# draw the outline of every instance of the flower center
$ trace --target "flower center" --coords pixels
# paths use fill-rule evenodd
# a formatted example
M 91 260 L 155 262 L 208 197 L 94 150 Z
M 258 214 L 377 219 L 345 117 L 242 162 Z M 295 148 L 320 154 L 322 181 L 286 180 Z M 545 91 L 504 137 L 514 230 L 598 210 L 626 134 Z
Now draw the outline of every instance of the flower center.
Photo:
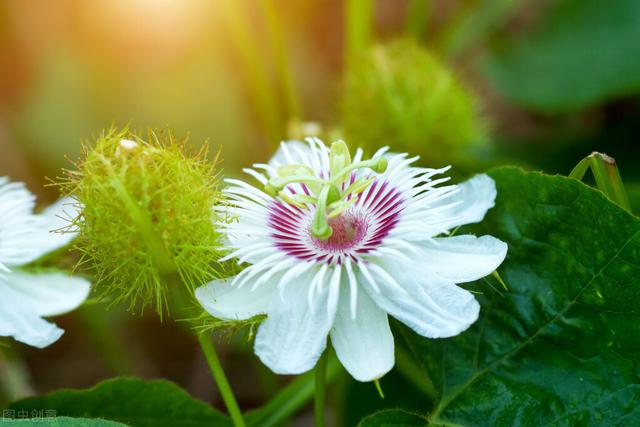
M 328 241 L 335 228 L 330 223 L 330 219 L 338 217 L 349 210 L 358 201 L 358 195 L 365 191 L 374 180 L 373 176 L 362 177 L 358 179 L 356 171 L 363 169 L 368 169 L 375 173 L 380 174 L 386 171 L 388 164 L 387 158 L 380 156 L 368 160 L 352 162 L 348 147 L 342 140 L 332 143 L 329 155 L 329 170 L 318 173 L 306 164 L 291 164 L 280 166 L 277 170 L 277 175 L 265 183 L 264 192 L 273 197 L 279 196 L 282 201 L 300 209 L 307 209 L 310 204 L 316 206 L 310 229 L 311 239 Z M 291 193 L 287 194 L 285 190 L 293 183 L 304 185 L 304 194 Z M 312 196 L 307 189 L 312 189 Z M 344 228 L 338 225 L 337 229 Z
M 332 230 L 330 237 L 324 240 L 313 237 L 310 232 L 312 240 L 315 246 L 326 251 L 337 252 L 341 252 L 349 249 L 359 244 L 365 237 L 367 230 L 367 224 L 364 219 L 349 213 L 345 213 L 337 217 L 328 219 L 328 223 Z

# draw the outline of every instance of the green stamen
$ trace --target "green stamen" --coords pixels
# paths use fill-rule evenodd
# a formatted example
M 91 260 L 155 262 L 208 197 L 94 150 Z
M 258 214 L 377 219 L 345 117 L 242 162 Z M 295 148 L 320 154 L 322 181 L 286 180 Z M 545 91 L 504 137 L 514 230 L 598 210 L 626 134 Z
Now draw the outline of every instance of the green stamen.
M 273 197 L 279 196 L 284 202 L 302 209 L 307 209 L 309 205 L 316 205 L 311 227 L 311 233 L 313 237 L 324 240 L 331 236 L 333 231 L 327 220 L 338 217 L 352 207 L 357 201 L 356 197 L 349 198 L 350 195 L 358 194 L 367 189 L 375 179 L 374 177 L 361 178 L 352 183 L 342 192 L 351 172 L 360 169 L 367 168 L 378 174 L 386 172 L 388 163 L 385 157 L 379 157 L 353 163 L 348 147 L 342 140 L 332 143 L 329 156 L 330 176 L 329 180 L 316 177 L 312 169 L 305 165 L 295 164 L 282 166 L 277 169 L 277 176 L 271 179 L 265 184 L 264 191 L 269 195 Z M 297 194 L 292 195 L 284 193 L 286 186 L 295 183 L 306 184 L 316 196 Z
M 326 185 L 322 190 L 319 197 L 316 211 L 315 211 L 311 227 L 311 231 L 313 236 L 319 239 L 326 240 L 331 236 L 333 231 L 331 227 L 329 226 L 326 209 L 328 195 L 331 187 Z
M 355 170 L 364 168 L 368 168 L 372 170 L 377 173 L 381 173 L 385 172 L 388 164 L 386 158 L 382 157 L 378 157 L 372 159 L 351 164 L 340 171 L 334 176 L 332 176 L 332 182 L 336 182 L 343 178 L 349 173 Z
M 336 141 L 331 145 L 330 154 L 330 168 L 331 176 L 333 177 L 337 175 L 351 164 L 351 158 L 348 147 L 343 141 Z M 337 184 L 341 184 L 341 182 L 337 182 Z
M 295 175 L 291 176 L 272 178 L 266 185 L 272 187 L 278 191 L 280 191 L 290 184 L 294 183 L 315 184 L 325 185 L 326 181 L 312 176 L 304 175 Z

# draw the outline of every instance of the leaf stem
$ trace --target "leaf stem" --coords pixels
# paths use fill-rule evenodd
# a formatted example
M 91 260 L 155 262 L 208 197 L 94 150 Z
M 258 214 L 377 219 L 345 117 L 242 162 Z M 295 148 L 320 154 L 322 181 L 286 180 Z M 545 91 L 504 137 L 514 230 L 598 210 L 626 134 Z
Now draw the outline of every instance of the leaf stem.
M 243 417 L 235 397 L 229 384 L 213 344 L 210 338 L 206 333 L 198 334 L 198 340 L 206 359 L 214 379 L 218 387 L 233 423 L 235 427 L 246 427 Z
M 325 411 L 326 389 L 327 365 L 327 350 L 321 356 L 316 365 L 315 370 L 315 386 L 314 409 L 315 427 L 325 427 Z

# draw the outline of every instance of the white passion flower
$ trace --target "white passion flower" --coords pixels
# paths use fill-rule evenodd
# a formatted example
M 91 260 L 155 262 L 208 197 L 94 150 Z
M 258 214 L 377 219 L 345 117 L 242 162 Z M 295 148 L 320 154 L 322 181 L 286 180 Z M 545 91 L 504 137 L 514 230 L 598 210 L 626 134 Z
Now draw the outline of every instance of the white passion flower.
M 9 336 L 34 347 L 43 348 L 58 340 L 64 331 L 42 318 L 65 313 L 77 307 L 87 298 L 91 286 L 85 279 L 70 277 L 65 274 L 48 272 L 36 273 L 21 271 L 20 267 L 33 261 L 48 253 L 69 243 L 74 237 L 73 233 L 58 234 L 50 232 L 64 227 L 67 223 L 63 217 L 66 205 L 71 203 L 71 199 L 62 199 L 46 209 L 40 214 L 34 214 L 35 196 L 28 191 L 22 183 L 10 182 L 6 177 L 0 177 L 0 336 Z
M 485 175 L 479 175 L 460 185 L 440 185 L 449 178 L 435 178 L 449 169 L 431 169 L 412 166 L 418 157 L 408 158 L 408 154 L 387 154 L 385 147 L 368 160 L 362 160 L 362 151 L 358 149 L 352 161 L 345 143 L 335 142 L 330 149 L 317 139 L 309 139 L 307 144 L 296 142 L 284 143 L 269 164 L 259 164 L 245 171 L 261 183 L 265 191 L 239 180 L 228 179 L 229 221 L 220 224 L 233 251 L 225 258 L 248 264 L 239 274 L 229 279 L 213 281 L 196 290 L 196 297 L 209 313 L 219 319 L 240 320 L 263 314 L 268 316 L 259 326 L 255 340 L 255 352 L 264 363 L 278 374 L 299 374 L 312 368 L 326 347 L 328 334 L 340 361 L 356 380 L 375 381 L 394 366 L 394 342 L 387 318 L 391 315 L 426 338 L 455 337 L 478 319 L 479 305 L 473 295 L 455 284 L 473 281 L 492 273 L 506 257 L 507 245 L 494 237 L 466 235 L 447 236 L 449 231 L 461 225 L 480 221 L 494 204 L 496 189 L 493 180 Z

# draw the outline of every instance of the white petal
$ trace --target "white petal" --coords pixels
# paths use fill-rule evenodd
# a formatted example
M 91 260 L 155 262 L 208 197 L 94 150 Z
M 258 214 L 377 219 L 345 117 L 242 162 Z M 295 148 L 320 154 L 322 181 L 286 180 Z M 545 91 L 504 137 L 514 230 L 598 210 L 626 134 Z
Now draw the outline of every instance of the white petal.
M 49 346 L 60 338 L 64 331 L 55 325 L 44 320 L 29 307 L 28 305 L 21 301 L 6 297 L 6 288 L 0 283 L 0 336 L 10 336 L 21 342 L 35 347 L 42 348 Z
M 307 294 L 314 274 L 307 274 L 288 286 L 284 302 L 279 299 L 273 303 L 267 318 L 260 326 L 257 333 L 255 343 L 255 351 L 263 363 L 277 374 L 300 374 L 313 368 L 321 354 L 326 349 L 327 336 L 333 324 L 336 310 L 329 305 L 329 310 L 325 309 L 328 303 L 329 286 L 325 286 L 314 298 L 315 307 L 312 311 L 307 303 Z M 347 285 L 343 282 L 341 286 Z
M 227 320 L 245 320 L 260 314 L 265 314 L 273 298 L 277 297 L 276 288 L 274 284 L 275 280 L 265 283 L 253 290 L 249 286 L 241 287 L 232 284 L 237 276 L 229 279 L 212 281 L 196 289 L 195 294 L 196 298 L 208 313 L 217 318 Z
M 61 232 L 64 228 L 69 226 L 71 222 L 78 214 L 77 202 L 69 197 L 60 199 L 45 209 L 39 216 L 42 220 L 42 240 L 41 247 L 43 255 L 50 252 L 67 245 L 77 236 L 77 232 L 67 231 Z
M 275 168 L 283 165 L 294 164 L 302 164 L 309 165 L 312 150 L 309 144 L 303 142 L 292 140 L 294 141 L 288 141 L 282 142 L 277 150 L 269 161 L 269 165 Z
M 76 308 L 85 300 L 88 295 L 90 287 L 89 283 L 83 279 L 70 277 L 61 273 L 43 273 L 31 274 L 17 271 L 13 271 L 0 280 L 0 336 L 12 336 L 17 340 L 36 347 L 41 348 L 48 346 L 60 338 L 64 331 L 55 325 L 44 320 L 40 317 L 61 314 Z
M 454 336 L 465 330 L 478 318 L 479 310 L 479 305 L 471 293 L 438 277 L 425 276 L 423 272 L 403 263 L 397 263 L 392 266 L 385 266 L 389 276 L 376 275 L 376 283 L 380 289 L 379 293 L 375 291 L 369 282 L 365 280 L 359 280 L 371 298 L 379 307 L 423 336 L 430 338 L 441 338 Z M 391 280 L 391 275 L 403 289 L 399 289 Z
M 82 304 L 88 296 L 90 291 L 90 283 L 82 278 L 69 276 L 63 273 L 27 273 L 19 271 L 14 271 L 6 275 L 4 285 L 12 299 L 23 302 L 31 311 L 40 316 L 53 316 L 63 314 L 76 308 Z
M 425 241 L 420 244 L 421 260 L 421 267 L 453 282 L 458 283 L 470 282 L 491 274 L 504 261 L 507 251 L 507 244 L 489 235 L 478 237 L 470 235 L 461 235 L 452 237 L 436 238 L 429 241 Z
M 35 203 L 35 196 L 27 190 L 23 183 L 15 182 L 9 182 L 7 178 L 0 177 L 0 267 L 5 266 L 18 266 L 32 261 L 38 257 L 37 248 L 37 240 L 40 236 L 40 220 L 32 213 Z
M 331 333 L 331 340 L 340 361 L 350 374 L 358 381 L 370 381 L 380 378 L 392 369 L 394 365 L 394 342 L 386 313 L 376 305 L 362 288 L 358 285 L 358 293 L 355 319 L 351 318 L 349 298 L 349 293 L 347 287 L 343 286 L 341 292 L 335 323 Z
M 495 200 L 497 193 L 495 183 L 492 178 L 485 174 L 480 174 L 458 185 L 458 191 L 429 205 L 429 208 L 434 208 L 445 205 L 453 204 L 452 206 L 443 210 L 438 214 L 450 218 L 447 225 L 450 229 L 461 225 L 479 222 L 483 219 L 487 211 L 495 205 Z

